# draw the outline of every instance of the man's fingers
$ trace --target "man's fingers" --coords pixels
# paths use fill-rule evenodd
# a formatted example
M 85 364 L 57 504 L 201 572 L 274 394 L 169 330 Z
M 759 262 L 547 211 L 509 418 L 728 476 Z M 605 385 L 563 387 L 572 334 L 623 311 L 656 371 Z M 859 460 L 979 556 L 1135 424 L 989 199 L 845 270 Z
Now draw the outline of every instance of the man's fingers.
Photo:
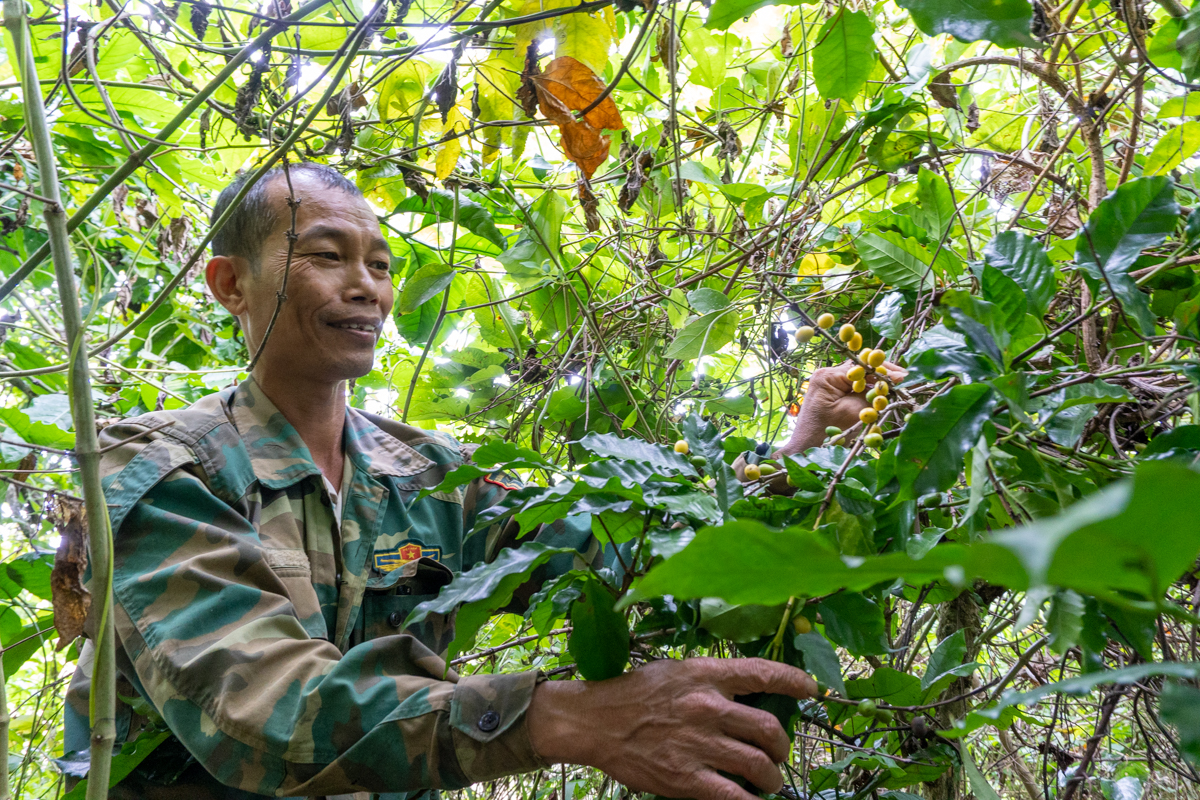
M 762 751 L 754 747 L 735 740 L 724 740 L 720 748 L 707 759 L 711 766 L 728 774 L 741 776 L 766 792 L 774 794 L 782 788 L 783 778 L 777 765 Z
M 731 707 L 721 715 L 720 725 L 722 732 L 731 737 L 754 746 L 765 753 L 774 764 L 787 760 L 790 748 L 790 741 L 776 717 L 772 713 L 731 701 Z
M 751 694 L 761 692 L 787 695 L 799 699 L 806 699 L 816 696 L 816 682 L 804 671 L 782 663 L 756 658 L 742 659 L 714 659 L 721 673 L 716 682 L 719 689 L 728 696 Z
M 742 788 L 732 781 L 712 771 L 704 771 L 696 774 L 693 786 L 687 796 L 693 797 L 697 800 L 757 800 L 756 796 Z

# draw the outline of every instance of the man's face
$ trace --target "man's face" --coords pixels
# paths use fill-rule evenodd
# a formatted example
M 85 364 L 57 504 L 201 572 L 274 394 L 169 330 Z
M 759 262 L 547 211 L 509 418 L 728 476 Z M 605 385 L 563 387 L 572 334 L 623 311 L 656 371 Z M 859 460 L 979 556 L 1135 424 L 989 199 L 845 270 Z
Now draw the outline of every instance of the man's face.
M 286 296 L 260 362 L 263 368 L 286 375 L 321 380 L 338 381 L 365 376 L 373 366 L 374 348 L 393 303 L 389 249 L 373 211 L 363 199 L 329 188 L 300 170 L 290 176 L 295 196 L 300 202 L 296 216 L 296 241 L 291 260 Z M 259 345 L 273 315 L 288 258 L 288 232 L 291 227 L 287 182 L 281 176 L 266 189 L 279 220 L 267 241 L 261 243 L 261 261 L 258 271 L 241 269 L 245 310 L 240 313 L 253 351 Z

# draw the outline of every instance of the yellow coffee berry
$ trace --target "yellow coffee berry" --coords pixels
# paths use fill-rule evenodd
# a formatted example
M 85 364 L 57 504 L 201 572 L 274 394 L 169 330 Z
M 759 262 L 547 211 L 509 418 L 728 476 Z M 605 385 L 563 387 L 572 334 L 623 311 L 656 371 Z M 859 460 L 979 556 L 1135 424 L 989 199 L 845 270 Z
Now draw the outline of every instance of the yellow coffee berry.
M 873 399 L 872 404 L 875 410 L 881 412 L 888 406 L 888 398 L 881 396 L 877 396 Z
M 823 329 L 827 330 L 833 326 L 835 319 L 831 313 L 824 313 L 819 316 L 816 321 L 818 326 Z
M 841 326 L 838 333 L 839 339 L 843 342 L 849 342 L 856 332 L 856 329 L 854 325 L 850 323 L 846 323 Z
M 877 368 L 881 366 L 886 359 L 886 354 L 881 350 L 875 349 L 870 352 L 865 359 L 868 365 L 873 368 Z
M 861 349 L 863 345 L 862 335 L 856 332 L 847 343 L 847 346 L 852 350 L 857 351 Z
M 888 384 L 882 381 L 880 381 L 875 384 L 875 391 L 877 395 L 882 396 L 887 396 L 890 390 Z
M 792 625 L 794 630 L 797 634 L 802 635 L 812 632 L 812 625 L 810 620 L 806 617 L 802 615 L 797 615 L 792 621 Z
M 880 366 L 880 367 L 875 368 L 875 372 L 878 376 L 883 377 L 887 377 L 888 373 L 884 367 Z
M 761 475 L 761 470 L 759 466 L 755 464 L 747 464 L 744 469 L 744 474 L 747 480 L 755 481 L 760 479 Z
M 798 343 L 803 344 L 809 342 L 815 335 L 815 329 L 811 326 L 802 326 L 795 332 L 795 337 Z
M 867 430 L 868 434 L 878 434 L 882 435 L 882 429 L 877 425 L 873 425 Z
M 856 394 L 863 393 L 866 389 L 866 384 L 865 380 L 859 380 L 852 383 L 852 392 Z
M 860 410 L 859 417 L 860 421 L 865 425 L 870 425 L 876 422 L 878 418 L 878 413 L 875 408 L 870 407 Z
M 685 455 L 689 452 L 689 445 L 687 441 L 681 439 L 676 442 L 674 446 L 674 452 Z
M 865 371 L 863 367 L 859 365 L 855 365 L 850 367 L 847 373 L 847 378 L 854 383 L 865 379 Z

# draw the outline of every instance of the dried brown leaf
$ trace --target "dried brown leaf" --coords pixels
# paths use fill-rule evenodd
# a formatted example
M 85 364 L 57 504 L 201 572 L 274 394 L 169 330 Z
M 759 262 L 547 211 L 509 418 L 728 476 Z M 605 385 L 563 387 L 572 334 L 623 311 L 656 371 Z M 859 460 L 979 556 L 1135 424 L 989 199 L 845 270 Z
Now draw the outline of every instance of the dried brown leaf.
M 606 97 L 579 119 L 572 112 L 583 112 L 602 95 L 607 86 L 589 67 L 570 57 L 564 56 L 553 60 L 542 73 L 527 77 L 536 91 L 540 111 L 546 118 L 558 123 L 562 137 L 562 146 L 566 155 L 577 164 L 588 179 L 608 156 L 611 139 L 600 131 L 624 129 L 624 123 L 611 97 Z
M 90 594 L 82 583 L 87 564 L 87 552 L 85 544 L 86 514 L 82 502 L 59 495 L 53 510 L 53 522 L 61 538 L 51 575 L 52 599 L 54 614 L 54 625 L 60 637 L 55 649 L 61 651 L 83 633 L 91 602 Z
M 584 211 L 586 227 L 589 232 L 595 232 L 599 230 L 601 225 L 601 217 L 599 213 L 599 202 L 591 188 L 590 181 L 581 175 L 577 182 L 578 198 Z

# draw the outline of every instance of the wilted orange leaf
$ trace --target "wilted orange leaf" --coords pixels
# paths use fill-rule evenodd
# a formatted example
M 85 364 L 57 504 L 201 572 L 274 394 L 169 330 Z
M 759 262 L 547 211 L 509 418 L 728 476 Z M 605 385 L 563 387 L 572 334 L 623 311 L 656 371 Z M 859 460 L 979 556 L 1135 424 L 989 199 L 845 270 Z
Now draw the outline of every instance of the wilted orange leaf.
M 590 177 L 609 154 L 611 139 L 601 133 L 604 129 L 617 130 L 624 128 L 624 123 L 611 97 L 607 97 L 581 118 L 577 118 L 572 112 L 583 111 L 601 95 L 606 87 L 604 83 L 590 68 L 571 57 L 563 56 L 552 61 L 542 73 L 527 76 L 536 91 L 540 111 L 547 118 L 557 123 L 562 134 L 562 146 L 567 156 L 578 165 L 586 177 Z

